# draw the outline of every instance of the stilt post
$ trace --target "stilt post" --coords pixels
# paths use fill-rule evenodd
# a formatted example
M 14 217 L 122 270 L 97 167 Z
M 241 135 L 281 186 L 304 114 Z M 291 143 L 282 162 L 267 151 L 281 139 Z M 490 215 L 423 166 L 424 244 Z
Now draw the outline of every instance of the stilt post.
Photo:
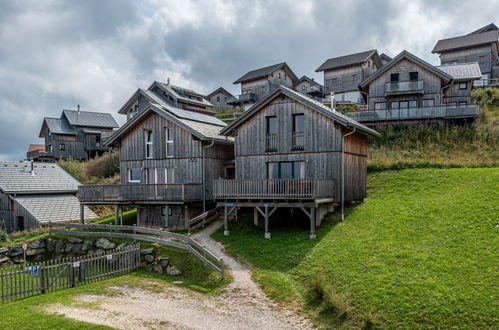
M 115 215 L 114 224 L 117 225 L 118 225 L 119 213 L 119 206 L 117 205 L 115 205 Z
M 310 238 L 312 239 L 316 238 L 315 230 L 316 220 L 316 207 L 311 207 L 310 214 Z
M 80 204 L 80 223 L 83 224 L 84 224 L 84 205 L 82 204 Z
M 225 236 L 229 236 L 228 219 L 228 212 L 227 205 L 225 205 L 224 208 L 224 234 Z
M 265 236 L 263 236 L 267 239 L 270 239 L 271 237 L 271 235 L 269 231 L 269 217 L 268 206 L 265 206 L 264 208 L 265 226 Z
M 255 206 L 254 211 L 254 225 L 257 226 L 258 226 L 258 216 L 259 218 L 257 209 Z

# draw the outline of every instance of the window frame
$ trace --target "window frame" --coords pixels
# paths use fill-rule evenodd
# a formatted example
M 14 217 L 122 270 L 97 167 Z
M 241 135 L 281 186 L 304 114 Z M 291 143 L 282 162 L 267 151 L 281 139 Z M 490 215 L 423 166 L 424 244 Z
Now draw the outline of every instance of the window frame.
M 277 134 L 278 132 L 277 117 L 276 115 L 272 115 L 270 116 L 266 116 L 266 134 Z M 270 132 L 270 124 L 269 126 L 270 119 L 276 120 L 275 121 L 275 132 Z
M 399 82 L 400 80 L 400 73 L 391 73 L 390 76 L 390 82 Z M 394 79 L 396 76 L 396 80 Z
M 305 114 L 303 113 L 295 113 L 297 114 L 292 114 L 292 132 L 301 132 L 304 133 L 305 131 Z M 299 131 L 298 131 L 296 125 L 297 127 L 296 118 L 300 117 L 303 118 L 303 130 Z
M 65 144 L 63 143 L 59 143 L 59 151 L 65 151 Z
M 375 102 L 374 105 L 374 109 L 375 111 L 379 111 L 386 110 L 387 108 L 387 102 Z M 377 105 L 381 105 L 382 103 L 383 107 L 379 109 L 378 110 Z
M 153 142 L 154 138 L 153 131 L 152 129 L 146 129 L 144 130 L 145 144 L 145 157 L 146 159 L 150 159 L 154 158 L 153 146 Z
M 417 71 L 410 71 L 409 74 L 409 80 L 411 81 L 415 81 L 419 80 L 419 72 Z M 411 76 L 415 75 L 415 78 Z
M 130 183 L 140 183 L 142 182 L 141 173 L 142 172 L 141 169 L 137 168 L 128 168 L 127 171 L 127 182 Z M 132 171 L 138 171 L 139 173 L 139 180 L 132 180 Z
M 174 135 L 175 137 L 175 132 L 174 127 L 165 127 L 165 154 L 166 158 L 174 158 L 175 156 L 175 146 L 174 141 L 175 143 Z M 171 137 L 170 134 L 170 130 L 171 132 Z
M 458 90 L 467 90 L 468 88 L 468 83 L 466 82 L 459 82 L 458 85 Z M 462 86 L 464 83 L 464 88 L 462 88 Z

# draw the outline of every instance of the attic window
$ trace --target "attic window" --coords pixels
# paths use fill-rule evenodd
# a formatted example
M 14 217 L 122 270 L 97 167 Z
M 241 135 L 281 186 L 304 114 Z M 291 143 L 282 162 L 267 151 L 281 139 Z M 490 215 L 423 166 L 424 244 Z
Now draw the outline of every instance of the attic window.
M 151 130 L 145 130 L 145 142 L 146 154 L 146 158 L 153 158 L 153 131 Z
M 417 80 L 419 79 L 418 74 L 418 72 L 409 72 L 409 77 L 411 81 L 413 80 Z
M 392 73 L 390 76 L 390 81 L 393 82 L 398 82 L 399 80 L 399 73 Z

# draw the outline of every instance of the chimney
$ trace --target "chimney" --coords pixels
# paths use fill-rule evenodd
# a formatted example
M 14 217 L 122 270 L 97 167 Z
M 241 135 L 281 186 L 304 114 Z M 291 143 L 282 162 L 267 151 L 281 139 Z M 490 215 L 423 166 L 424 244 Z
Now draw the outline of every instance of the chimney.
M 334 92 L 331 92 L 330 94 L 331 108 L 334 112 L 335 111 L 334 98 Z
M 31 165 L 31 170 L 30 172 L 33 177 L 35 175 L 34 168 L 34 164 L 33 160 L 30 161 Z
M 77 108 L 77 113 L 79 116 L 80 112 L 80 106 L 78 103 Z
M 167 84 L 169 87 L 170 83 L 170 79 L 171 78 L 167 77 Z

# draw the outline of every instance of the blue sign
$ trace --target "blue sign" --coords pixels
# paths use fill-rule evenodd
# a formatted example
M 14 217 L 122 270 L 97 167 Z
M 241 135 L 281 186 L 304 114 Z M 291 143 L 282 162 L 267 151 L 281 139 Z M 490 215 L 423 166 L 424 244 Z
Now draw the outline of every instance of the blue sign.
M 31 276 L 38 276 L 39 272 L 39 266 L 32 266 L 30 267 L 31 271 Z
M 268 207 L 270 205 L 267 203 L 263 203 L 264 208 L 265 207 Z
M 233 206 L 236 204 L 232 203 L 226 203 L 226 206 Z

